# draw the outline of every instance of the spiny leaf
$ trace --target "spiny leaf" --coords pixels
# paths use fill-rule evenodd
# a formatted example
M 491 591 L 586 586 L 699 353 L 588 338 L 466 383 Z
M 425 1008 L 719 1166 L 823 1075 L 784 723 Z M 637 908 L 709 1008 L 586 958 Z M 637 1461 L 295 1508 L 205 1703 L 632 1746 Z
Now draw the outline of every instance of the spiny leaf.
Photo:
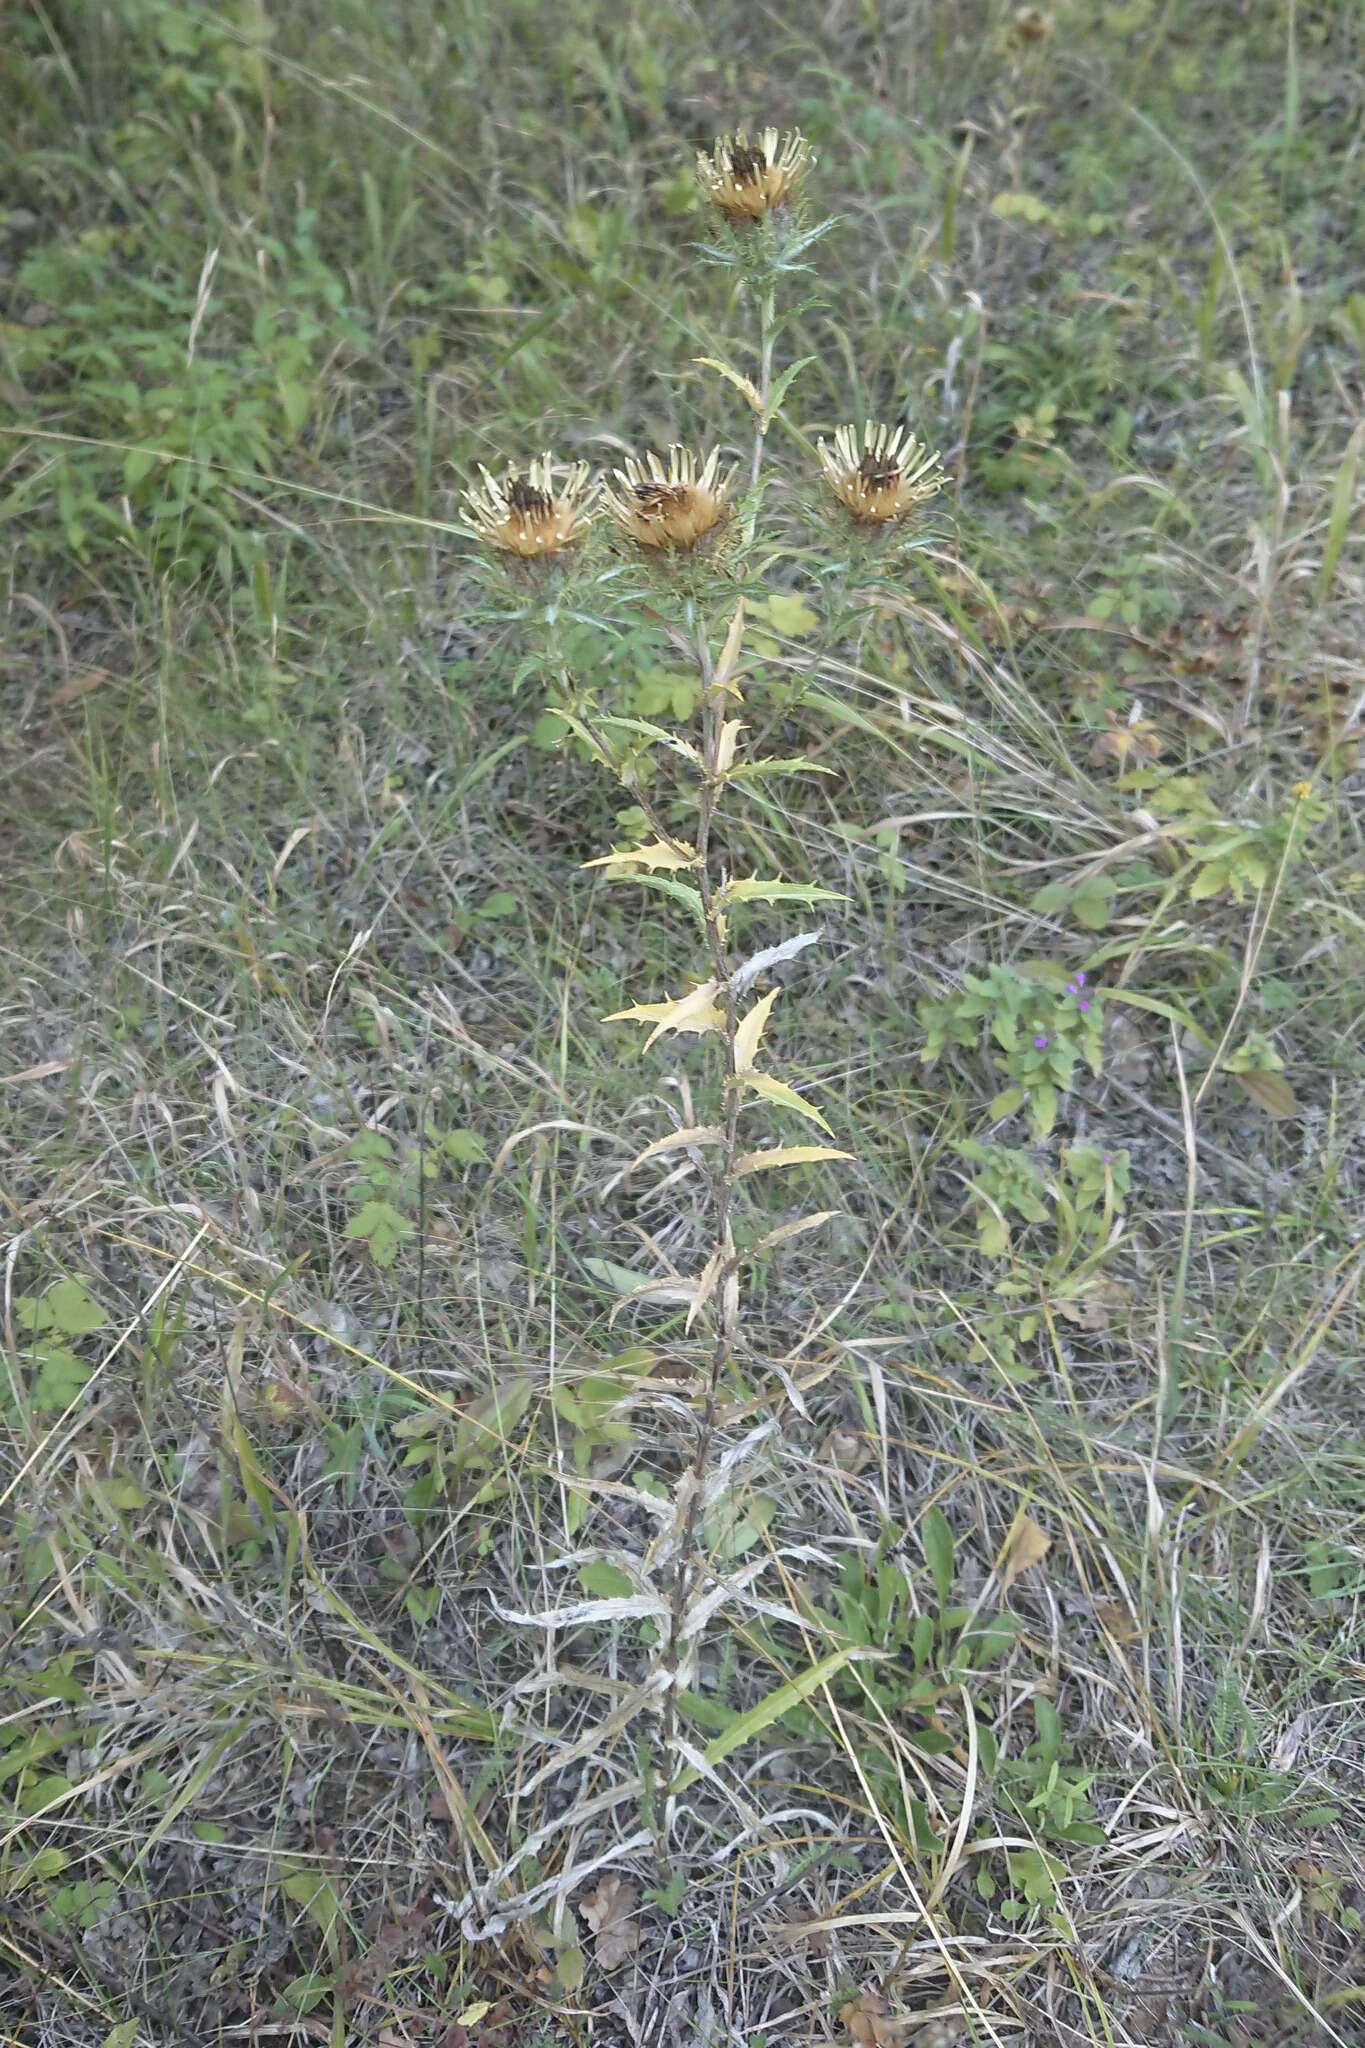
M 805 772 L 837 774 L 838 770 L 832 766 L 813 761 L 803 756 L 786 758 L 768 757 L 757 761 L 742 763 L 729 771 L 729 780 L 734 781 Z
M 686 1128 L 671 1132 L 647 1145 L 632 1162 L 632 1168 L 651 1158 L 671 1150 L 697 1146 L 721 1144 L 725 1139 L 725 1130 L 719 1126 L 700 1126 Z
M 725 1255 L 720 1250 L 714 1251 L 695 1281 L 684 1330 L 690 1332 L 698 1316 L 713 1294 L 722 1277 L 726 1263 Z
M 762 410 L 761 423 L 765 432 L 780 408 L 797 375 L 816 357 L 809 355 L 794 361 L 779 377 L 771 390 L 767 404 Z
M 745 1257 L 751 1258 L 784 1242 L 822 1226 L 845 1212 L 837 1209 L 813 1213 L 788 1222 L 767 1233 L 748 1248 Z
M 737 719 L 726 721 L 722 724 L 717 744 L 715 772 L 718 777 L 727 775 L 731 771 L 735 758 L 739 735 L 743 728 L 743 721 Z
M 816 1108 L 786 1083 L 771 1075 L 748 1072 L 740 1077 L 744 1086 L 768 1100 L 793 1110 L 822 1129 L 830 1132 L 829 1123 Z
M 633 1021 L 654 1023 L 655 1028 L 645 1043 L 645 1051 L 664 1033 L 685 1031 L 705 1034 L 725 1029 L 725 1013 L 713 1003 L 719 987 L 716 979 L 710 979 L 678 999 L 655 1004 L 639 1004 L 606 1016 L 601 1021 Z
M 754 1006 L 737 1025 L 734 1041 L 734 1066 L 737 1075 L 746 1075 L 753 1070 L 761 1036 L 774 1003 L 781 992 L 780 987 L 775 987 Z
M 736 1177 L 752 1172 L 773 1167 L 782 1168 L 827 1160 L 846 1160 L 855 1156 L 845 1151 L 827 1146 L 796 1146 L 749 1152 L 738 1156 L 733 1164 Z
M 600 867 L 620 868 L 627 873 L 638 869 L 670 871 L 695 867 L 698 859 L 695 850 L 687 841 L 670 844 L 661 839 L 645 845 L 613 851 L 580 864 L 585 869 Z
M 744 601 L 740 599 L 730 622 L 719 659 L 713 671 L 708 693 L 708 700 L 719 694 L 727 694 L 742 702 L 742 694 L 735 680 L 745 625 Z
M 705 933 L 705 910 L 699 891 L 694 887 L 672 875 L 639 872 L 633 878 L 639 885 L 665 895 L 678 902 L 696 918 L 701 932 Z
M 699 761 L 698 749 L 674 733 L 643 719 L 613 714 L 603 716 L 600 721 L 603 726 L 630 732 L 665 746 L 695 764 Z M 561 712 L 561 716 L 568 718 L 567 712 Z
M 829 900 L 845 900 L 842 893 L 809 885 L 762 878 L 752 877 L 735 879 L 726 883 L 719 893 L 719 907 L 726 908 L 736 903 L 758 901 L 772 902 L 791 901 L 810 903 Z
M 751 379 L 729 366 L 721 360 L 713 357 L 701 357 L 692 359 L 697 366 L 711 367 L 743 395 L 755 414 L 763 413 L 763 402 L 760 394 Z

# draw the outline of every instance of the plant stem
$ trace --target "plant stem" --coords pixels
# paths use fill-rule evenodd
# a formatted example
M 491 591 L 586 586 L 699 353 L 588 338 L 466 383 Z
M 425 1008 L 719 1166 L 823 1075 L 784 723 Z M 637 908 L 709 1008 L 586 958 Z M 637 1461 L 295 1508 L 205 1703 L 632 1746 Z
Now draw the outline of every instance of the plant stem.
M 684 1622 L 695 1577 L 693 1556 L 705 1478 L 715 1432 L 722 1383 L 737 1340 L 738 1294 L 734 1267 L 735 1251 L 731 1227 L 738 1142 L 739 1088 L 735 1085 L 737 1009 L 722 922 L 709 872 L 711 835 L 722 782 L 720 764 L 726 693 L 713 687 L 714 670 L 703 626 L 698 624 L 694 654 L 702 681 L 702 774 L 696 846 L 698 890 L 701 895 L 710 964 L 723 999 L 725 1022 L 722 1039 L 725 1101 L 724 1135 L 712 1181 L 714 1234 L 712 1258 L 721 1268 L 712 1293 L 714 1337 L 703 1408 L 691 1468 L 662 1662 L 672 1681 L 665 1699 L 663 1726 L 664 1752 L 672 1752 L 677 1732 L 677 1679 L 681 1663 Z M 662 1807 L 665 1842 L 671 1813 L 671 1783 Z
M 766 440 L 767 427 L 765 416 L 772 385 L 772 372 L 776 333 L 774 292 L 771 285 L 765 285 L 758 292 L 759 361 L 758 390 L 762 409 L 756 419 L 749 478 L 750 491 L 756 486 L 760 475 Z

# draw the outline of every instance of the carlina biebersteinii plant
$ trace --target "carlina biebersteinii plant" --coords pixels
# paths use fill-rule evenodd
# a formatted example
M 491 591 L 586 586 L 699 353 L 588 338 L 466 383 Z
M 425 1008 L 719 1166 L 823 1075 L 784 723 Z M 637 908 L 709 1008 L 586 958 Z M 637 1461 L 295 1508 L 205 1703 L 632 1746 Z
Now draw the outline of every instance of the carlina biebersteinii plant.
M 841 1213 L 800 1194 L 769 1194 L 772 1183 L 849 1160 L 821 1106 L 781 1072 L 780 984 L 758 994 L 763 977 L 803 956 L 824 934 L 811 928 L 765 943 L 750 921 L 766 907 L 805 908 L 840 900 L 835 890 L 747 866 L 746 851 L 767 841 L 746 824 L 773 779 L 835 772 L 819 761 L 762 752 L 770 680 L 759 651 L 745 652 L 746 608 L 765 586 L 756 537 L 767 437 L 809 357 L 778 366 L 778 347 L 807 308 L 779 305 L 779 289 L 808 270 L 804 254 L 834 223 L 802 224 L 800 181 L 811 156 L 802 137 L 764 128 L 752 145 L 741 130 L 700 161 L 701 180 L 731 233 L 703 253 L 736 281 L 732 303 L 749 312 L 754 380 L 720 358 L 700 358 L 746 400 L 753 434 L 744 498 L 732 496 L 735 469 L 682 443 L 630 455 L 589 493 L 580 466 L 559 483 L 550 458 L 465 493 L 464 523 L 488 549 L 552 562 L 585 530 L 588 506 L 599 502 L 617 545 L 609 555 L 590 539 L 574 553 L 572 602 L 548 575 L 538 616 L 543 648 L 526 670 L 559 675 L 553 710 L 567 740 L 620 783 L 629 800 L 627 839 L 582 864 L 613 882 L 662 895 L 684 912 L 694 945 L 667 993 L 643 989 L 603 1021 L 647 1026 L 645 1052 L 670 1035 L 698 1046 L 695 1075 L 682 1080 L 682 1114 L 642 1148 L 626 1172 L 686 1187 L 690 1270 L 640 1271 L 639 1285 L 626 1284 L 613 1311 L 684 1310 L 677 1343 L 688 1350 L 696 1396 L 651 1542 L 626 1556 L 613 1547 L 612 1586 L 584 1584 L 592 1597 L 507 1617 L 531 1629 L 648 1620 L 654 1654 L 630 1712 L 657 1717 L 657 1739 L 641 1744 L 641 1779 L 616 1787 L 612 1799 L 639 1799 L 662 1873 L 669 1872 L 681 1800 L 701 1778 L 714 1781 L 733 1741 L 724 1733 L 702 1753 L 688 1726 L 702 1640 L 722 1612 L 772 1614 L 757 1557 L 736 1574 L 730 1528 L 749 1465 L 775 1433 L 784 1400 L 802 1409 L 800 1392 L 747 1331 L 752 1267 Z M 849 514 L 894 554 L 915 547 L 910 516 L 944 481 L 938 461 L 906 428 L 867 425 L 862 438 L 845 426 L 819 454 L 827 482 Z M 561 661 L 554 637 L 568 612 L 577 624 L 650 635 L 662 653 L 696 672 L 695 719 L 672 729 L 624 713 L 611 697 L 611 670 L 566 633 Z M 568 1485 L 563 1523 L 571 1546 L 597 1537 L 597 1500 L 586 1480 Z M 470 1939 L 507 1903 L 486 1883 L 460 1905 Z M 861 1653 L 842 1644 L 811 1668 L 799 1688 L 822 1684 Z M 734 1440 L 732 1416 L 772 1400 L 774 1418 Z M 614 1738 L 610 1722 L 585 1730 L 568 1755 L 580 1760 Z M 553 1881 L 559 1897 L 576 1881 L 571 1866 Z M 840 600 L 831 577 L 823 586 L 837 618 Z M 532 1785 L 560 1767 L 548 1761 Z
M 946 478 L 937 451 L 932 453 L 903 426 L 894 427 L 867 421 L 860 449 L 855 426 L 851 424 L 836 429 L 833 450 L 823 439 L 818 442 L 818 451 L 828 485 L 843 504 L 860 522 L 881 523 L 903 520 L 942 488 Z
M 669 447 L 667 466 L 653 450 L 646 451 L 643 461 L 628 456 L 624 467 L 614 472 L 620 491 L 604 487 L 603 496 L 608 511 L 628 538 L 647 549 L 672 548 L 688 552 L 724 520 L 733 468 L 721 476 L 719 449 L 713 449 L 700 466 L 693 452 L 679 444 Z
M 525 475 L 512 463 L 499 480 L 480 464 L 483 483 L 464 492 L 460 515 L 462 523 L 480 539 L 499 549 L 528 560 L 561 554 L 581 539 L 591 523 L 591 493 L 587 488 L 588 464 L 556 465 L 550 451 L 537 459 L 532 459 Z
M 712 154 L 698 153 L 698 178 L 705 192 L 733 224 L 756 221 L 789 202 L 810 159 L 810 146 L 799 132 L 783 134 L 770 126 L 751 144 L 743 129 L 728 137 L 716 138 Z

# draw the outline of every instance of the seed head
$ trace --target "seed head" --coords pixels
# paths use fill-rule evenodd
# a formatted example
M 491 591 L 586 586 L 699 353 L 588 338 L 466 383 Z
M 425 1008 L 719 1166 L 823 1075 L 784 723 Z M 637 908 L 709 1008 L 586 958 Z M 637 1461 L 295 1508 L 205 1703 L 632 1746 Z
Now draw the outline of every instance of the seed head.
M 754 222 L 788 202 L 810 159 L 810 146 L 798 131 L 783 135 L 770 126 L 752 144 L 742 129 L 730 137 L 716 138 L 712 155 L 698 154 L 697 175 L 705 193 L 733 223 Z
M 821 463 L 830 488 L 851 513 L 862 521 L 882 523 L 903 519 L 920 503 L 936 494 L 947 480 L 936 452 L 932 454 L 905 428 L 866 422 L 860 449 L 854 425 L 837 428 L 833 448 L 822 440 L 818 444 Z
M 591 492 L 587 491 L 588 464 L 556 465 L 548 450 L 542 457 L 532 460 L 525 475 L 513 463 L 499 480 L 480 464 L 482 484 L 464 491 L 460 514 L 461 522 L 486 543 L 526 559 L 541 558 L 562 553 L 582 537 L 590 523 Z M 561 472 L 556 483 L 556 466 Z
M 632 457 L 614 473 L 619 489 L 604 488 L 603 495 L 608 511 L 628 537 L 647 549 L 670 548 L 687 551 L 719 524 L 726 513 L 731 470 L 719 476 L 719 450 L 713 449 L 701 465 L 692 451 L 678 444 L 669 447 L 667 463 L 651 449 L 642 460 Z

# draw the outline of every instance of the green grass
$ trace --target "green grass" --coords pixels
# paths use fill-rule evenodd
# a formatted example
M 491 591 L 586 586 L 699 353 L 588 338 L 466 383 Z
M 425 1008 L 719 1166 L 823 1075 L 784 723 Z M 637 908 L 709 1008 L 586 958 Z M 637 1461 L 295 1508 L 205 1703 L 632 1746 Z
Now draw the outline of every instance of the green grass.
M 1052 36 L 1030 42 L 1001 4 L 647 10 L 637 5 L 34 5 L 9 25 L 0 243 L 2 854 L 0 1181 L 7 1217 L 0 1424 L 0 2029 L 19 2044 L 219 2042 L 263 2019 L 283 2038 L 365 2042 L 801 2039 L 865 2041 L 1302 2043 L 1361 2039 L 1365 1457 L 1359 1377 L 1365 1140 L 1362 626 L 1359 6 L 1057 3 Z M 555 677 L 476 577 L 454 514 L 469 471 L 547 446 L 600 465 L 644 441 L 743 444 L 737 402 L 694 359 L 732 354 L 740 316 L 690 247 L 705 233 L 691 157 L 717 131 L 773 118 L 811 137 L 824 292 L 789 340 L 812 358 L 774 438 L 772 588 L 795 593 L 747 709 L 767 750 L 830 766 L 728 826 L 732 854 L 845 893 L 779 1006 L 782 1054 L 858 1165 L 808 1171 L 802 1205 L 845 1212 L 765 1265 L 721 1437 L 732 1480 L 706 1531 L 720 1564 L 758 1565 L 765 1610 L 729 1609 L 702 1644 L 684 1723 L 707 1768 L 688 1789 L 663 1878 L 640 1625 L 524 1620 L 628 1584 L 687 1456 L 700 1345 L 669 1309 L 618 1306 L 605 1261 L 645 1276 L 707 1244 L 696 1179 L 623 1170 L 703 1069 L 675 1039 L 645 1057 L 601 1015 L 683 983 L 689 935 L 581 865 L 619 837 L 624 796 L 546 728 Z M 960 475 L 941 535 L 845 633 L 823 632 L 835 585 L 801 441 L 865 412 L 913 419 Z M 1085 969 L 1107 1024 L 1102 1061 L 1031 1126 L 965 997 L 997 968 Z M 602 640 L 568 625 L 574 669 L 649 717 L 674 709 L 657 639 Z M 635 1957 L 606 1970 L 580 1913 L 593 1865 L 650 1889 Z

